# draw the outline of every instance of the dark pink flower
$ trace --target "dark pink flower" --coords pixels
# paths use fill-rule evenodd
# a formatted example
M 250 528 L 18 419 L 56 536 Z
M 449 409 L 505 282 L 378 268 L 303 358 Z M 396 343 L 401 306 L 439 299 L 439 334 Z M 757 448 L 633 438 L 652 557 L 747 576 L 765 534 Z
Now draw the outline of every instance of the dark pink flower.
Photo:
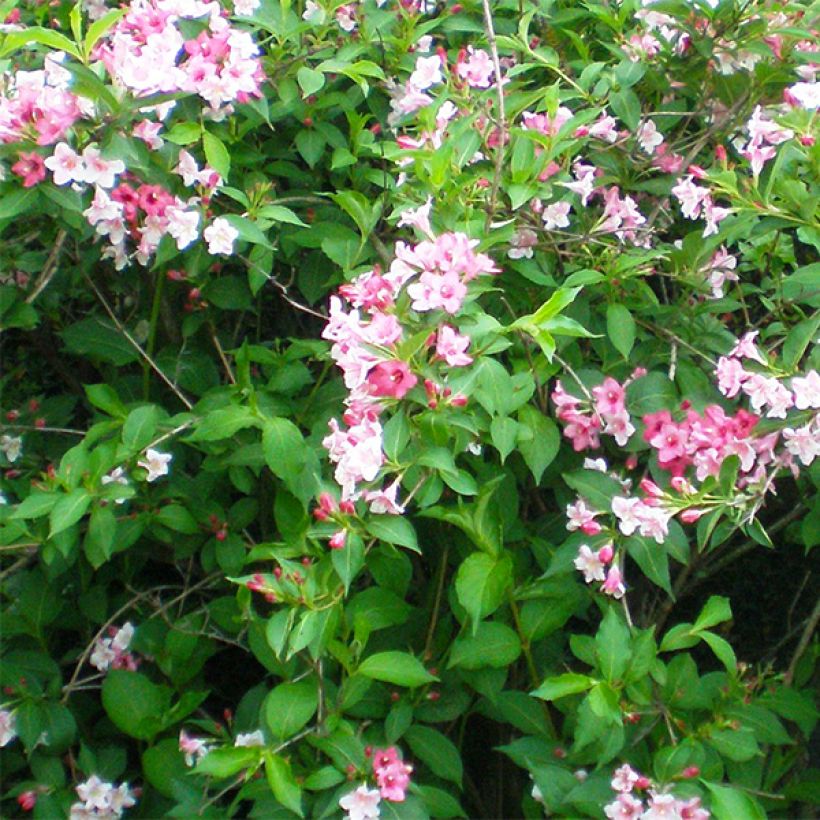
M 378 363 L 370 372 L 367 379 L 372 395 L 383 397 L 403 398 L 417 383 L 417 378 L 410 370 L 405 362 L 393 360 Z

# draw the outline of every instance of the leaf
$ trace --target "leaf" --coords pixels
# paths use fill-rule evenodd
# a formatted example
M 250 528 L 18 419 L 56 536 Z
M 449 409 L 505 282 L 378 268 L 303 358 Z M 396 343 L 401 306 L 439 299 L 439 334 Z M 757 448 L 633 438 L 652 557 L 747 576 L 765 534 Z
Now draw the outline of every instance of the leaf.
M 511 453 L 515 446 L 518 429 L 518 425 L 515 420 L 505 416 L 497 416 L 492 419 L 490 428 L 491 438 L 493 445 L 498 451 L 500 455 L 502 464 L 506 461 L 507 456 Z
M 546 679 L 543 684 L 530 694 L 535 697 L 549 701 L 556 700 L 571 695 L 587 691 L 594 685 L 595 680 L 585 675 L 573 673 L 567 673 L 562 675 Z
M 83 51 L 87 61 L 97 41 L 125 15 L 127 9 L 116 9 L 106 13 L 99 19 L 95 21 L 90 25 L 83 44 Z
M 485 552 L 471 554 L 459 567 L 454 588 L 459 602 L 472 618 L 475 629 L 481 620 L 494 612 L 503 602 L 512 581 L 512 561 L 509 555 L 504 555 L 498 559 Z
M 635 131 L 638 127 L 640 123 L 641 113 L 641 107 L 640 102 L 636 94 L 631 89 L 625 88 L 610 95 L 609 104 L 613 111 L 624 123 L 631 131 Z
M 120 366 L 128 364 L 134 361 L 139 357 L 137 351 L 115 327 L 101 320 L 94 318 L 88 318 L 80 321 L 68 327 L 61 335 L 69 351 L 73 353 Z
M 374 515 L 367 520 L 367 529 L 370 534 L 385 542 L 405 547 L 415 552 L 420 553 L 415 531 L 410 521 L 401 516 L 387 515 Z
M 301 803 L 301 790 L 292 773 L 290 763 L 282 757 L 271 752 L 266 752 L 264 756 L 266 776 L 269 785 L 277 801 L 301 817 L 305 817 Z
M 608 306 L 606 315 L 607 331 L 610 340 L 616 349 L 627 360 L 634 344 L 636 335 L 636 325 L 631 313 L 623 304 L 613 303 Z
M 149 740 L 162 728 L 161 717 L 170 704 L 171 690 L 166 687 L 156 685 L 140 673 L 123 670 L 113 670 L 108 672 L 102 686 L 102 703 L 107 715 L 117 728 L 129 736 L 142 740 Z
M 737 788 L 712 783 L 704 782 L 704 784 L 711 794 L 711 799 L 709 807 L 715 820 L 762 820 L 766 820 L 767 816 L 754 798 Z
M 639 417 L 665 409 L 671 410 L 678 405 L 678 397 L 674 384 L 664 375 L 653 371 L 637 379 L 627 387 L 627 404 L 631 414 Z
M 694 625 L 695 630 L 707 629 L 732 619 L 732 613 L 729 599 L 721 596 L 711 596 L 703 608 Z
M 302 91 L 303 98 L 316 93 L 325 85 L 325 75 L 321 72 L 303 65 L 297 72 L 297 81 Z
M 266 463 L 272 472 L 283 481 L 292 478 L 303 469 L 306 461 L 306 447 L 301 433 L 294 423 L 284 418 L 271 418 L 266 420 L 263 427 L 262 448 Z
M 616 612 L 615 608 L 610 607 L 607 611 L 595 637 L 596 654 L 601 671 L 605 679 L 611 683 L 621 679 L 631 658 L 629 629 Z
M 753 731 L 745 727 L 738 729 L 713 730 L 707 741 L 724 757 L 735 762 L 744 762 L 750 760 L 758 754 L 759 748 Z
M 110 507 L 97 507 L 91 514 L 87 533 L 83 546 L 84 551 L 89 562 L 95 570 L 108 561 L 113 553 L 114 543 L 117 527 L 116 517 Z
M 9 518 L 14 520 L 23 519 L 23 520 L 39 518 L 49 513 L 60 500 L 64 498 L 64 494 L 60 492 L 34 492 L 19 504 L 15 506 Z
M 412 726 L 405 732 L 404 736 L 414 755 L 427 765 L 430 770 L 438 777 L 451 781 L 461 786 L 463 771 L 463 766 L 460 754 L 456 746 L 445 736 L 440 732 L 428 727 L 417 724 Z
M 233 406 L 214 410 L 209 412 L 199 420 L 193 432 L 189 437 L 189 441 L 216 441 L 229 438 L 242 429 L 253 426 L 260 426 L 261 422 L 248 407 L 238 406 Z
M 311 169 L 315 166 L 324 152 L 326 144 L 325 137 L 316 130 L 312 128 L 305 128 L 297 133 L 295 140 L 296 148 Z
M 710 631 L 702 631 L 700 636 L 709 646 L 726 668 L 730 675 L 735 675 L 737 671 L 737 661 L 735 653 L 731 646 L 727 641 Z
M 234 214 L 227 214 L 222 217 L 238 232 L 239 238 L 252 244 L 272 249 L 273 247 L 264 231 L 252 219 Z
M 101 410 L 111 416 L 124 419 L 128 414 L 127 410 L 116 392 L 110 385 L 103 383 L 104 384 L 84 385 L 84 389 L 89 402 L 95 407 Z
M 345 545 L 340 549 L 332 550 L 331 557 L 334 569 L 345 587 L 345 592 L 349 592 L 350 586 L 364 564 L 364 545 L 360 536 L 353 534 L 348 534 Z
M 318 709 L 318 692 L 316 684 L 306 682 L 283 683 L 273 689 L 266 697 L 263 708 L 266 724 L 275 738 L 281 741 L 293 736 L 309 722 Z
M 579 470 L 574 472 L 563 474 L 564 481 L 581 496 L 589 502 L 593 509 L 603 512 L 610 510 L 612 498 L 623 494 L 624 490 L 620 483 L 610 476 L 595 470 Z
M 50 513 L 50 529 L 49 538 L 53 538 L 57 534 L 65 530 L 80 520 L 86 512 L 91 502 L 92 498 L 85 489 L 79 488 L 66 495 L 57 502 Z
M 285 223 L 296 225 L 302 227 L 309 227 L 306 223 L 301 220 L 291 209 L 274 203 L 262 207 L 256 212 L 259 217 Z
M 664 546 L 656 543 L 655 540 L 636 535 L 625 539 L 625 544 L 628 554 L 638 565 L 644 575 L 674 598 L 669 573 L 669 560 Z
M 481 622 L 472 635 L 462 636 L 456 639 L 452 647 L 447 668 L 458 667 L 465 669 L 479 669 L 485 667 L 500 668 L 509 666 L 517 659 L 521 652 L 521 643 L 517 634 L 509 627 L 499 622 Z
M 155 435 L 159 418 L 159 413 L 157 405 L 146 405 L 130 412 L 124 423 L 122 433 L 122 442 L 132 452 L 141 451 L 152 441 Z
M 533 475 L 535 482 L 539 483 L 544 471 L 555 458 L 560 448 L 560 433 L 554 421 L 541 413 L 535 408 L 529 405 L 525 405 L 518 411 L 518 421 L 520 426 L 532 436 L 528 438 L 524 438 L 519 430 L 518 449 Z
M 372 679 L 410 688 L 418 687 L 438 680 L 435 676 L 431 675 L 417 658 L 407 653 L 396 651 L 387 651 L 372 655 L 365 659 L 357 670 L 359 674 Z
M 193 771 L 197 774 L 208 775 L 221 779 L 231 777 L 239 772 L 252 766 L 259 761 L 261 750 L 257 747 L 233 747 L 227 746 L 209 751 L 207 755 L 200 759 Z
M 202 142 L 207 163 L 212 168 L 221 176 L 223 181 L 227 182 L 230 171 L 231 163 L 230 155 L 225 145 L 218 137 L 207 131 L 203 131 L 202 136 Z

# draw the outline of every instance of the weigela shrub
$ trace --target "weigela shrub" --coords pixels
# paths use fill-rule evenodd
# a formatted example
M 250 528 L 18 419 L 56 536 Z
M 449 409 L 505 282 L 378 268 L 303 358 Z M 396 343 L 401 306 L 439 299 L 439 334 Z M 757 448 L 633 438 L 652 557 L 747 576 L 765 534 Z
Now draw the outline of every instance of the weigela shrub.
M 497 817 L 743 818 L 799 816 L 817 802 L 816 762 L 810 758 L 818 616 L 810 558 L 820 532 L 820 357 L 816 11 L 809 2 L 484 0 L 480 3 L 143 0 L 118 5 L 6 3 L 0 35 L 0 322 L 4 368 L 0 438 L 0 576 L 3 611 L 0 720 L 3 816 Z

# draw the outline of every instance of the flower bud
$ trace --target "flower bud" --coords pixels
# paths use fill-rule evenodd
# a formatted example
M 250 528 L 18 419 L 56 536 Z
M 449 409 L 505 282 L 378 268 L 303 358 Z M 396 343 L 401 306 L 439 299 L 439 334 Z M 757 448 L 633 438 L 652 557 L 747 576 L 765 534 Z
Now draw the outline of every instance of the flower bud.
M 342 549 L 345 545 L 347 536 L 347 532 L 344 530 L 340 530 L 331 537 L 329 541 L 329 545 L 331 549 Z
M 682 522 L 686 524 L 690 524 L 694 523 L 698 520 L 705 514 L 706 510 L 694 508 L 690 508 L 681 512 L 679 517 Z
M 606 544 L 598 550 L 597 557 L 602 563 L 607 564 L 611 562 L 614 556 L 614 550 L 612 544 Z

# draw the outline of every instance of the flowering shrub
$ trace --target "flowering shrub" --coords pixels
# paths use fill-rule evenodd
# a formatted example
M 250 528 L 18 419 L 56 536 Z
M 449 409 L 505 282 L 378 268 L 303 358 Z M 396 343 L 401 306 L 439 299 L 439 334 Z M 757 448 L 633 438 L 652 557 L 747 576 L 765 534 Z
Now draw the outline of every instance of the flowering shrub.
M 811 551 L 820 540 L 820 333 L 817 110 L 818 30 L 811 3 L 767 0 L 470 2 L 221 0 L 6 4 L 0 38 L 0 322 L 4 368 L 0 433 L 0 589 L 2 596 L 0 738 L 2 816 L 498 817 L 795 818 L 818 802 L 817 761 L 812 758 L 818 619 Z

